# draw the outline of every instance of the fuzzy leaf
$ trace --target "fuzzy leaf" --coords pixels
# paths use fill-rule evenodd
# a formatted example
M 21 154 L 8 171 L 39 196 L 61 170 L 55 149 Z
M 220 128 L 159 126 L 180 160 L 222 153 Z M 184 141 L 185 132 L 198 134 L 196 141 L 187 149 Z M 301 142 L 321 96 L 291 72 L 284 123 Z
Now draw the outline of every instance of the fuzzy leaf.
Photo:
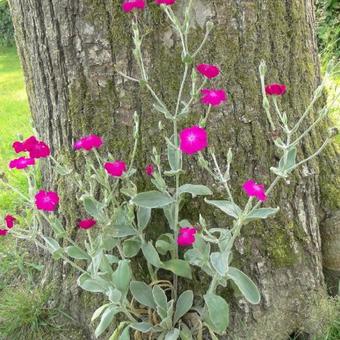
M 101 320 L 95 331 L 95 336 L 98 337 L 109 327 L 113 320 L 115 315 L 119 312 L 119 309 L 115 306 L 111 306 L 106 309 L 101 318 Z
M 133 257 L 137 255 L 141 247 L 141 242 L 140 238 L 136 237 L 135 237 L 128 239 L 123 242 L 123 251 L 125 256 L 129 258 Z
M 260 219 L 265 219 L 276 214 L 279 210 L 279 208 L 260 208 L 255 210 L 246 216 L 246 221 Z
M 179 337 L 180 333 L 179 329 L 175 328 L 173 329 L 166 334 L 165 339 L 166 340 L 177 340 Z
M 208 323 L 211 323 L 214 331 L 218 332 L 220 334 L 224 333 L 229 323 L 229 306 L 225 300 L 221 297 L 212 293 L 209 293 L 203 296 L 208 310 L 208 314 L 209 318 Z
M 172 170 L 175 171 L 176 171 L 182 168 L 182 154 L 179 149 L 180 148 L 175 148 L 169 143 L 167 143 L 168 153 L 168 158 L 169 164 Z M 177 144 L 178 146 L 178 137 L 173 135 L 170 139 L 172 144 L 176 145 Z
M 187 278 L 192 279 L 192 275 L 191 268 L 188 262 L 184 260 L 177 259 L 173 259 L 162 263 L 161 268 L 168 270 L 179 276 Z
M 129 264 L 130 260 L 121 260 L 118 265 L 118 267 L 114 273 L 112 275 L 112 280 L 116 288 L 120 291 L 125 295 L 127 293 L 130 281 L 131 281 L 132 276 L 132 272 Z
M 153 265 L 154 267 L 159 268 L 161 265 L 161 261 L 157 252 L 151 241 L 147 243 L 144 243 L 142 246 L 142 250 L 143 254 L 147 261 Z
M 192 197 L 208 195 L 212 195 L 213 193 L 209 188 L 203 185 L 196 185 L 190 184 L 186 184 L 179 187 L 179 194 L 189 193 L 193 196 Z
M 179 297 L 176 304 L 176 308 L 174 318 L 174 325 L 191 309 L 193 302 L 193 300 L 194 296 L 192 291 L 190 290 L 186 290 L 188 291 L 183 292 Z
M 78 247 L 74 246 L 70 246 L 64 249 L 66 250 L 67 255 L 75 259 L 78 259 L 91 260 L 91 258 L 85 251 Z
M 92 319 L 91 317 L 91 322 L 95 321 L 103 312 L 110 304 L 110 303 L 106 304 L 105 304 L 98 308 L 93 314 Z
M 227 275 L 237 286 L 243 295 L 246 299 L 248 301 L 253 304 L 257 304 L 259 303 L 261 298 L 260 293 L 256 285 L 255 284 L 247 275 L 236 268 L 230 266 Z
M 135 299 L 140 303 L 145 306 L 155 309 L 156 305 L 154 301 L 151 287 L 150 287 L 143 282 L 139 281 L 132 281 L 130 284 L 130 290 Z
M 225 276 L 228 270 L 228 257 L 225 253 L 217 252 L 212 252 L 210 256 L 210 260 L 213 267 L 220 276 Z
M 129 326 L 132 328 L 143 333 L 148 333 L 153 327 L 153 325 L 147 322 L 139 322 L 137 323 L 133 323 Z
M 209 200 L 205 199 L 205 202 L 218 208 L 228 215 L 233 217 L 236 218 L 242 213 L 242 211 L 238 205 L 229 201 L 223 200 Z
M 148 224 L 150 220 L 151 216 L 151 209 L 149 208 L 139 207 L 137 211 L 137 215 L 138 227 L 140 230 L 144 230 Z
M 138 194 L 133 198 L 132 202 L 137 205 L 141 207 L 148 208 L 160 208 L 168 205 L 174 202 L 173 198 L 168 195 L 168 194 L 158 191 L 148 191 L 150 192 L 145 192 Z

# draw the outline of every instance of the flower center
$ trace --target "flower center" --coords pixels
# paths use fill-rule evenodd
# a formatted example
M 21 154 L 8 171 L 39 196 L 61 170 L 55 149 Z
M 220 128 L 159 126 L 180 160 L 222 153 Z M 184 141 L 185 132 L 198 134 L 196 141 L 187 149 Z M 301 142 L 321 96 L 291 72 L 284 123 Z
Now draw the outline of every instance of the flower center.
M 194 134 L 190 134 L 188 137 L 188 141 L 190 142 L 194 142 L 196 140 L 196 136 Z

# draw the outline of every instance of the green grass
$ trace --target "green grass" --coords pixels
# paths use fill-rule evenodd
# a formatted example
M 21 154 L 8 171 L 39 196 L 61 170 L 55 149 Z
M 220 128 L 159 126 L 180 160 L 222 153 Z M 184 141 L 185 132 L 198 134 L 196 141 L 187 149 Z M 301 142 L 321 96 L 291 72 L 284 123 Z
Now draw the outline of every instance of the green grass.
M 11 171 L 8 170 L 8 164 L 10 160 L 17 157 L 12 149 L 11 145 L 13 141 L 18 139 L 18 134 L 27 137 L 32 133 L 28 103 L 24 83 L 23 74 L 15 48 L 0 48 L 0 171 L 3 171 L 9 179 L 11 183 L 22 190 L 26 190 L 26 182 L 24 174 L 17 170 Z M 0 194 L 0 216 L 8 212 L 15 213 L 15 209 L 20 201 L 17 195 L 10 191 L 1 189 Z
M 32 339 L 41 340 L 46 339 L 47 336 L 53 332 L 57 332 L 58 325 L 57 327 L 56 318 L 60 315 L 58 311 L 49 307 L 49 301 L 51 297 L 51 290 L 36 288 L 32 289 L 29 287 L 12 287 L 5 290 L 1 293 L 0 306 L 0 335 L 7 339 L 17 340 L 24 339 Z

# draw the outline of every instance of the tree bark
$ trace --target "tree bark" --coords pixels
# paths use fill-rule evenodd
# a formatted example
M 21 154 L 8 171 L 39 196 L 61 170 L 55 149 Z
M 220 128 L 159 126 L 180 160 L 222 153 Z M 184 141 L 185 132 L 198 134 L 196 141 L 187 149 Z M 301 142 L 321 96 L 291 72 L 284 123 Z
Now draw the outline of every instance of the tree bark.
M 26 86 L 35 126 L 41 137 L 51 145 L 54 154 L 81 173 L 81 159 L 71 150 L 74 140 L 86 134 L 95 133 L 104 137 L 108 150 L 117 158 L 124 158 L 131 151 L 132 139 L 133 112 L 137 110 L 141 116 L 141 139 L 139 144 L 137 162 L 140 170 L 150 161 L 152 146 L 156 145 L 164 151 L 165 145 L 158 127 L 159 116 L 152 108 L 152 98 L 145 90 L 115 74 L 115 67 L 129 75 L 139 77 L 132 53 L 130 16 L 122 13 L 119 0 L 10 0 L 18 48 L 26 79 Z M 225 164 L 228 147 L 233 148 L 235 159 L 232 169 L 233 190 L 238 201 L 245 202 L 240 188 L 246 178 L 255 178 L 259 182 L 269 184 L 271 175 L 269 170 L 278 160 L 271 138 L 268 122 L 262 108 L 258 66 L 262 59 L 266 60 L 269 69 L 268 82 L 281 82 L 287 84 L 288 92 L 282 100 L 285 111 L 295 120 L 302 114 L 320 80 L 320 72 L 314 33 L 314 9 L 312 0 L 290 0 L 286 1 L 266 0 L 194 0 L 191 48 L 197 47 L 203 37 L 205 24 L 211 19 L 215 26 L 208 43 L 196 61 L 218 63 L 224 72 L 215 85 L 227 89 L 230 96 L 229 102 L 221 108 L 212 112 L 208 127 L 210 144 L 215 146 L 220 163 Z M 252 224 L 245 227 L 237 243 L 236 261 L 257 283 L 262 293 L 261 305 L 252 306 L 240 298 L 232 298 L 233 317 L 230 338 L 239 339 L 286 339 L 288 335 L 298 329 L 306 328 L 310 333 L 308 311 L 312 306 L 314 293 L 324 289 L 324 284 L 319 227 L 320 223 L 339 209 L 339 201 L 332 185 L 335 180 L 335 168 L 330 159 L 334 156 L 334 149 L 330 146 L 322 157 L 306 165 L 286 183 L 282 182 L 273 195 L 270 205 L 282 207 L 280 213 L 268 222 Z M 141 25 L 148 34 L 145 38 L 144 55 L 152 83 L 169 105 L 173 105 L 179 86 L 180 61 L 178 38 L 171 30 L 161 10 L 149 1 L 148 10 L 139 14 Z M 74 274 L 68 272 L 66 267 L 59 265 L 55 279 L 62 289 L 61 300 L 86 330 L 85 339 L 93 336 L 86 322 L 94 309 L 84 312 L 86 306 L 93 306 L 73 287 Z M 69 229 L 73 228 L 79 211 L 74 199 L 74 189 L 67 185 L 67 180 L 56 178 L 48 164 L 44 164 L 44 187 L 57 189 L 62 195 L 61 207 Z M 308 155 L 320 145 L 322 135 L 318 130 L 308 136 L 298 154 L 300 158 Z M 231 221 L 201 205 L 200 210 L 213 224 L 228 227 Z M 194 159 L 190 158 L 187 162 L 194 180 L 212 185 L 207 175 L 198 168 Z M 184 127 L 197 121 L 201 106 L 195 106 Z M 197 222 L 198 210 L 192 209 L 185 217 Z M 176 13 L 183 13 L 183 0 L 174 6 Z M 139 182 L 140 189 L 149 185 L 141 178 Z M 302 128 L 308 126 L 308 119 Z

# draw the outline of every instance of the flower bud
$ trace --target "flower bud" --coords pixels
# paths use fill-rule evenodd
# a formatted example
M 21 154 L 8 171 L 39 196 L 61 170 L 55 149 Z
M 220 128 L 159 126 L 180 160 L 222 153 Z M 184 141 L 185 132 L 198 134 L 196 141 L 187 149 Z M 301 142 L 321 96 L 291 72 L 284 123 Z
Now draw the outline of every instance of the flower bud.
M 209 33 L 213 28 L 214 26 L 214 23 L 211 21 L 208 21 L 206 25 L 206 28 Z
M 339 133 L 339 129 L 335 127 L 330 128 L 328 130 L 328 134 L 330 138 L 332 138 L 336 137 Z
M 264 60 L 262 60 L 259 66 L 259 72 L 261 76 L 265 76 L 266 72 L 267 72 L 267 68 L 266 64 Z

